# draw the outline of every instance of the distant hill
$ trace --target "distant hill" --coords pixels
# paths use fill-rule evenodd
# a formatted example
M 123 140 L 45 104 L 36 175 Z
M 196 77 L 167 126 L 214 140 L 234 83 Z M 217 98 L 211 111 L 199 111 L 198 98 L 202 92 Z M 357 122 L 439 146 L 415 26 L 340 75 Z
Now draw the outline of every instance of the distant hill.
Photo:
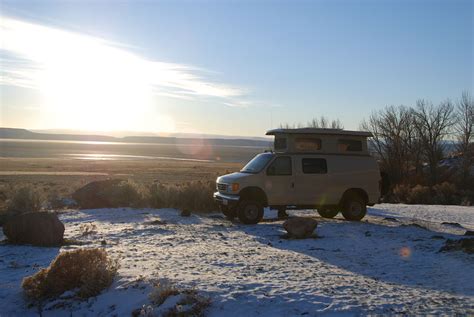
M 202 142 L 205 138 L 206 143 L 213 145 L 228 146 L 245 146 L 270 147 L 272 143 L 270 140 L 238 138 L 212 138 L 190 137 L 176 137 L 154 136 L 132 136 L 118 137 L 99 135 L 75 134 L 43 133 L 32 132 L 32 131 L 26 129 L 8 128 L 0 128 L 0 139 L 20 139 L 43 140 L 85 141 L 116 142 L 141 143 L 179 144 L 194 144 Z

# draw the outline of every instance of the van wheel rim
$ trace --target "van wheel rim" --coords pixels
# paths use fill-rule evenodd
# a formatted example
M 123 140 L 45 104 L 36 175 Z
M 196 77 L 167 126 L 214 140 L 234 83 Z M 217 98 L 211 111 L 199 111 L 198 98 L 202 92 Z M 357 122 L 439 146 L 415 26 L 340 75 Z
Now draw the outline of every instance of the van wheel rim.
M 255 205 L 249 205 L 245 207 L 244 212 L 246 218 L 249 219 L 256 219 L 258 216 L 258 207 Z
M 349 210 L 351 214 L 356 216 L 362 213 L 362 205 L 360 203 L 356 202 L 352 202 L 349 207 L 350 207 Z

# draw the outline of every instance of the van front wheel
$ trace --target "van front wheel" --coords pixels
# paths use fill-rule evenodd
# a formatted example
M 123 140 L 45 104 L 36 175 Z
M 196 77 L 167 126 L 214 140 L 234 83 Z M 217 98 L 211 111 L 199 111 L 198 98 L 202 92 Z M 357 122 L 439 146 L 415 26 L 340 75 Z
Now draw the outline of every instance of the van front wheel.
M 255 201 L 243 200 L 245 201 L 240 202 L 238 208 L 238 217 L 241 222 L 245 224 L 256 224 L 262 220 L 263 216 L 263 206 L 257 202 Z
M 351 195 L 345 199 L 343 203 L 343 207 L 342 214 L 343 215 L 345 219 L 353 221 L 359 221 L 366 215 L 367 209 L 365 201 L 360 196 L 356 195 Z

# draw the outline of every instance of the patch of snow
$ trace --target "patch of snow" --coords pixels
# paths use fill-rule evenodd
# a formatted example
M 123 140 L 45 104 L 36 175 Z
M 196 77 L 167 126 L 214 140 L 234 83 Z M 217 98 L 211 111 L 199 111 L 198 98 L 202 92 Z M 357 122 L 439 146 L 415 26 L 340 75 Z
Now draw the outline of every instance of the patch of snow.
M 448 223 L 457 223 L 466 228 L 467 229 L 474 230 L 474 206 L 461 206 L 439 205 L 416 205 L 394 204 L 381 204 L 373 207 L 374 208 L 369 208 L 368 214 L 370 215 L 388 217 L 411 220 L 420 220 L 435 223 L 442 224 L 443 222 Z
M 302 240 L 283 240 L 282 220 L 274 219 L 276 211 L 268 211 L 264 222 L 253 227 L 226 220 L 219 215 L 180 217 L 178 211 L 171 209 L 107 209 L 72 211 L 59 215 L 66 226 L 66 237 L 84 242 L 82 246 L 65 246 L 61 248 L 41 248 L 26 246 L 0 245 L 0 316 L 34 316 L 39 313 L 36 307 L 29 307 L 21 291 L 21 279 L 49 264 L 59 252 L 81 247 L 105 247 L 110 255 L 120 259 L 121 266 L 114 284 L 98 296 L 85 301 L 60 298 L 44 305 L 43 316 L 68 316 L 72 315 L 113 316 L 129 315 L 134 310 L 150 304 L 151 281 L 162 278 L 168 279 L 175 285 L 186 289 L 193 288 L 213 300 L 207 312 L 209 316 L 285 316 L 304 315 L 429 314 L 474 314 L 474 256 L 458 252 L 438 253 L 447 238 L 460 238 L 453 233 L 432 231 L 414 226 L 402 226 L 407 222 L 416 220 L 437 223 L 440 227 L 442 222 L 456 222 L 467 228 L 474 226 L 474 211 L 472 207 L 445 206 L 414 206 L 381 204 L 369 209 L 368 221 L 350 222 L 339 217 L 330 220 L 318 218 L 318 238 Z M 96 233 L 84 237 L 81 232 L 80 225 L 91 221 L 97 226 Z M 290 211 L 290 215 L 318 216 L 314 210 Z M 399 222 L 387 223 L 383 217 L 396 218 Z

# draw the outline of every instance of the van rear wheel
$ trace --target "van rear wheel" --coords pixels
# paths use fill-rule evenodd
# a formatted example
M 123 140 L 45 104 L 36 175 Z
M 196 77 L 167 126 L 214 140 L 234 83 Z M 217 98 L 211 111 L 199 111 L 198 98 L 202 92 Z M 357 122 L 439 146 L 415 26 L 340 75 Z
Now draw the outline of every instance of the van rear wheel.
M 343 203 L 343 207 L 342 214 L 345 219 L 353 221 L 359 221 L 366 215 L 367 209 L 365 200 L 358 195 L 353 194 L 344 199 Z
M 339 211 L 336 209 L 332 209 L 322 208 L 317 210 L 320 216 L 324 218 L 333 218 L 337 215 Z
M 256 224 L 262 220 L 264 211 L 263 210 L 263 206 L 257 202 L 255 201 L 245 200 L 241 202 L 240 201 L 238 208 L 238 213 L 237 215 L 240 221 L 245 224 Z

